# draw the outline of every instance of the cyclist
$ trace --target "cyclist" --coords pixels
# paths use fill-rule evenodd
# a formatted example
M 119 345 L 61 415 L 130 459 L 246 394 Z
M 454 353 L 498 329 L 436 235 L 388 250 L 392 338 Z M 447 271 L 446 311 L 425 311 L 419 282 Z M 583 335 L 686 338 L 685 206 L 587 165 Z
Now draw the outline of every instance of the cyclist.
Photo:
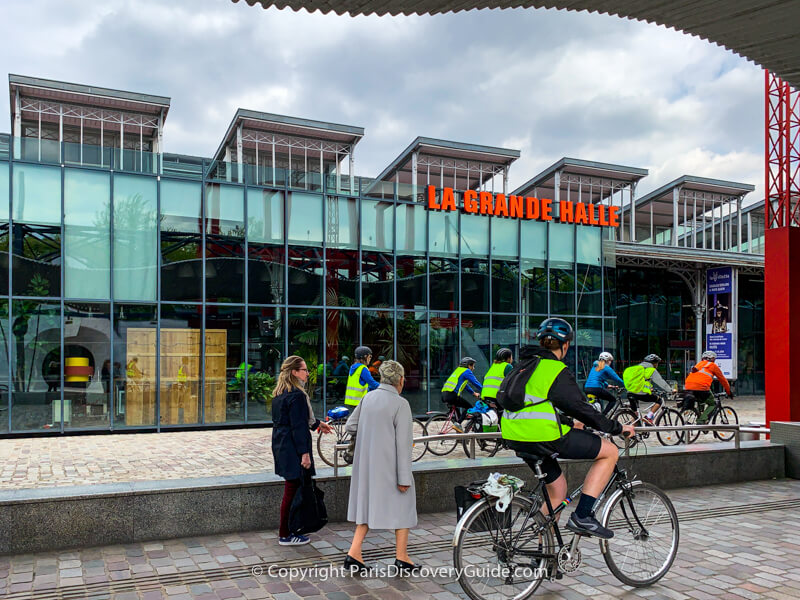
M 464 411 L 473 407 L 461 394 L 467 389 L 475 398 L 480 398 L 480 393 L 482 386 L 474 374 L 474 372 L 477 362 L 474 358 L 468 356 L 461 359 L 459 365 L 448 378 L 442 388 L 442 401 L 449 406 L 455 406 L 459 423 L 464 419 Z M 461 428 L 457 424 L 453 426 L 458 430 Z
M 609 411 L 614 405 L 616 399 L 608 390 L 610 383 L 623 388 L 624 382 L 610 366 L 614 359 L 610 353 L 605 351 L 600 353 L 598 360 L 594 362 L 584 386 L 584 393 L 593 395 L 599 400 L 603 401 L 603 414 L 607 416 Z
M 485 375 L 482 386 L 481 397 L 486 403 L 494 408 L 496 405 L 496 398 L 501 384 L 503 380 L 513 368 L 513 353 L 511 349 L 507 348 L 501 348 L 497 352 L 493 363 Z
M 378 388 L 379 384 L 373 378 L 367 366 L 370 362 L 372 352 L 370 348 L 366 346 L 360 346 L 356 348 L 354 353 L 355 361 L 350 368 L 346 386 L 345 401 L 345 405 L 349 406 L 351 411 L 359 404 L 361 400 L 368 392 Z
M 696 424 L 706 424 L 716 404 L 715 400 L 711 395 L 711 386 L 715 378 L 719 380 L 726 392 L 729 398 L 733 398 L 733 394 L 727 380 L 719 367 L 715 363 L 717 357 L 714 351 L 705 351 L 701 357 L 701 361 L 694 366 L 685 381 L 684 389 L 692 394 L 699 404 L 705 404 L 705 407 Z
M 501 397 L 505 405 L 501 425 L 502 438 L 517 452 L 541 456 L 545 483 L 554 508 L 566 499 L 567 483 L 555 456 L 567 459 L 595 459 L 587 475 L 578 505 L 567 523 L 567 528 L 576 533 L 587 534 L 607 539 L 613 537 L 613 531 L 602 526 L 595 517 L 593 511 L 595 503 L 611 476 L 618 459 L 618 450 L 613 443 L 583 429 L 583 422 L 600 431 L 616 435 L 624 432 L 633 436 L 634 428 L 609 419 L 592 408 L 586 401 L 573 375 L 563 362 L 573 338 L 573 330 L 569 323 L 559 318 L 550 318 L 541 322 L 537 334 L 540 346 L 525 346 L 520 354 L 521 366 L 528 360 L 533 370 L 524 386 L 523 398 L 506 390 Z M 536 467 L 529 457 L 523 457 L 532 470 Z M 509 378 L 509 390 L 513 389 L 513 373 Z
M 660 401 L 653 395 L 654 387 L 665 393 L 672 393 L 671 389 L 661 376 L 657 369 L 662 359 L 657 354 L 648 354 L 640 364 L 629 367 L 623 372 L 623 378 L 633 410 L 638 412 L 639 402 L 652 403 L 643 419 L 646 424 L 653 425 L 654 414 L 662 407 Z

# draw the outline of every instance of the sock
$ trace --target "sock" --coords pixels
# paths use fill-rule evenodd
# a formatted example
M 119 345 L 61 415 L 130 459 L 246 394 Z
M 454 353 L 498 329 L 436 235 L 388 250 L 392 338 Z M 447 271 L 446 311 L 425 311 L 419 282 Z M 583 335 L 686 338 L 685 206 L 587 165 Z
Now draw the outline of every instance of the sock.
M 585 518 L 589 516 L 593 508 L 597 498 L 583 494 L 582 494 L 579 499 L 578 505 L 575 511 L 576 516 L 580 518 Z

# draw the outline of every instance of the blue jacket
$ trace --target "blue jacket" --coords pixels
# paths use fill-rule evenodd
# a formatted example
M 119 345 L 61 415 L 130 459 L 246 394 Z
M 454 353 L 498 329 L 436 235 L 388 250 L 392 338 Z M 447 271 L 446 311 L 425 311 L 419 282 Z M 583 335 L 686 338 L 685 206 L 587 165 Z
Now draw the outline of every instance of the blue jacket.
M 467 385 L 465 389 L 471 392 L 480 392 L 482 388 L 482 384 L 479 382 L 471 369 L 467 369 L 466 371 L 461 374 L 457 382 L 455 389 L 459 390 L 465 379 L 467 381 Z
M 367 385 L 369 391 L 377 389 L 380 384 L 374 380 L 368 368 L 364 368 L 361 372 L 359 379 L 361 385 Z M 363 363 L 354 363 L 351 367 L 349 371 L 349 375 L 352 375 L 358 367 L 363 365 Z
M 308 406 L 305 395 L 298 389 L 275 396 L 272 402 L 273 433 L 272 438 L 272 449 L 276 474 L 288 480 L 301 478 L 304 470 L 301 464 L 301 458 L 304 453 L 310 453 L 312 463 L 310 471 L 311 476 L 315 475 L 313 459 L 312 439 L 309 423 Z M 319 426 L 319 420 L 315 421 L 314 430 Z
M 596 388 L 604 389 L 611 383 L 624 388 L 624 382 L 610 366 L 606 365 L 602 370 L 598 371 L 596 369 L 599 361 L 595 361 L 589 373 L 583 389 Z

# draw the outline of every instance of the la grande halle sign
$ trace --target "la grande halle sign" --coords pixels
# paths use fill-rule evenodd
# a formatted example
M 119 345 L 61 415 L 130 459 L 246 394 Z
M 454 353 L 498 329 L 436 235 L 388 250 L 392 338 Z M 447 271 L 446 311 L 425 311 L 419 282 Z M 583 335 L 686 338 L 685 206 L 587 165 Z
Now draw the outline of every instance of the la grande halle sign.
M 558 216 L 553 216 L 553 200 L 511 195 L 507 197 L 503 193 L 480 192 L 473 190 L 467 190 L 463 194 L 462 212 L 469 214 L 478 214 L 529 220 L 550 221 L 606 227 L 620 227 L 619 213 L 620 207 L 580 202 L 562 201 L 558 203 Z M 441 201 L 437 196 L 435 185 L 428 185 L 428 210 L 458 211 L 455 195 L 453 188 L 442 188 Z

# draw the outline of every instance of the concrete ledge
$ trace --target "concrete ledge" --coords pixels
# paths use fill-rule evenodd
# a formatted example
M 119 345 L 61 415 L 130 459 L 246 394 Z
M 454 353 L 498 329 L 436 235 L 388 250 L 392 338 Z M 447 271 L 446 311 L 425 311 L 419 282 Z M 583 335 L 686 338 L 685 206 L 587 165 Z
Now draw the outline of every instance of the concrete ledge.
M 0 492 L 0 554 L 16 554 L 101 545 L 277 528 L 284 481 L 275 475 L 256 475 L 238 476 L 6 491 Z M 764 441 L 743 442 L 739 452 L 731 444 L 695 445 L 685 448 L 649 448 L 647 455 L 620 461 L 642 478 L 666 489 L 785 477 L 784 446 Z M 533 478 L 528 466 L 514 456 L 476 460 L 456 459 L 423 462 L 413 466 L 419 513 L 444 511 L 454 508 L 453 486 L 487 478 L 489 473 L 499 471 L 516 475 L 532 486 Z M 325 495 L 330 521 L 346 521 L 350 468 L 341 470 L 339 479 L 333 478 L 332 469 L 318 469 L 318 481 Z M 592 461 L 565 461 L 562 465 L 571 486 L 580 483 Z
M 786 476 L 795 479 L 800 479 L 800 422 L 773 422 L 770 424 L 771 438 L 773 443 L 782 444 L 785 449 Z

